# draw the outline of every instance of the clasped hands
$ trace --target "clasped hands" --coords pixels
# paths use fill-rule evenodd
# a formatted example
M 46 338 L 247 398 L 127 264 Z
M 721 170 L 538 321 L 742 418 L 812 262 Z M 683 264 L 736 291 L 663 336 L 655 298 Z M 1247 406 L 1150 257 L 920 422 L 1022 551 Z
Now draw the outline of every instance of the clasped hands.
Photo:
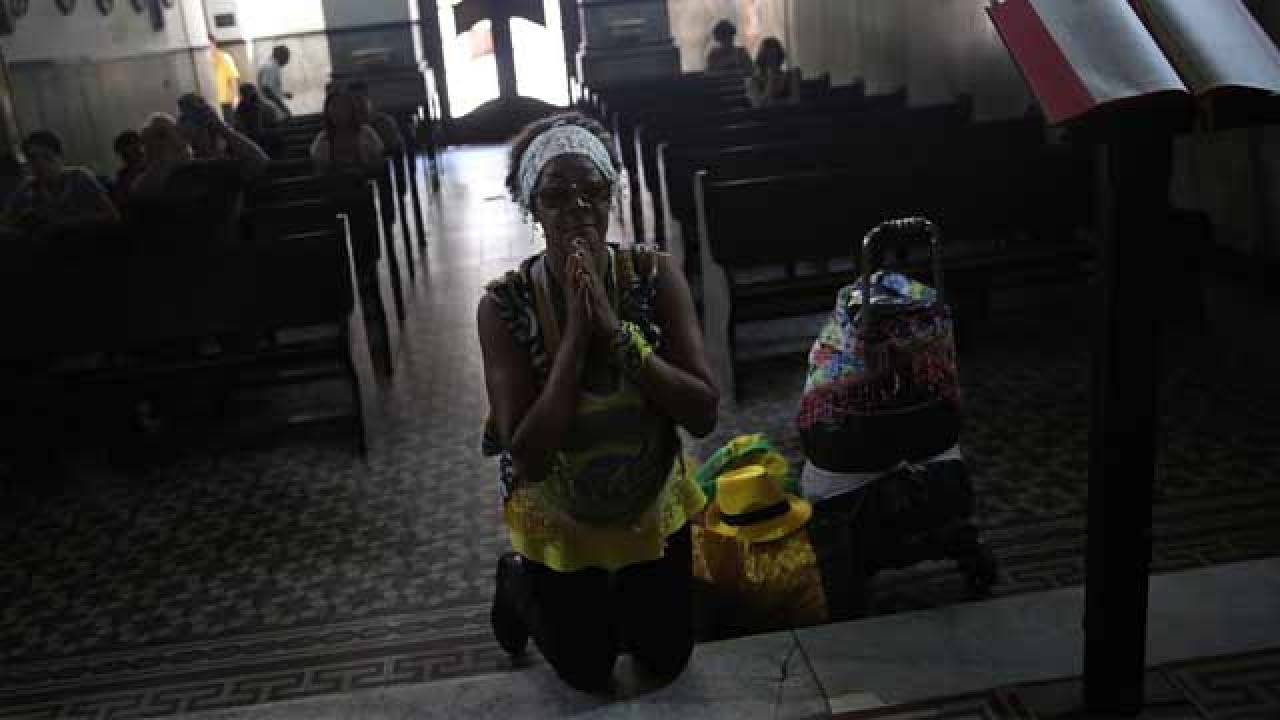
M 603 281 L 583 240 L 573 241 L 573 249 L 566 261 L 565 278 L 569 291 L 567 295 L 568 314 L 567 333 L 583 340 L 595 339 L 602 342 L 608 342 L 618 334 L 620 323 L 610 301 Z

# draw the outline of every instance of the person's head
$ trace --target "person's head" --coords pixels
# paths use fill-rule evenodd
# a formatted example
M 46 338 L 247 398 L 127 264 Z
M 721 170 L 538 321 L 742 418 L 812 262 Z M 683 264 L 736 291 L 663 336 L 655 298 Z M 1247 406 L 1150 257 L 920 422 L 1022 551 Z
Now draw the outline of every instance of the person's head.
M 578 113 L 568 113 L 537 121 L 524 128 L 512 142 L 507 186 L 512 196 L 541 226 L 546 237 L 548 265 L 562 282 L 564 263 L 580 243 L 601 266 L 607 261 L 606 236 L 620 166 L 608 134 L 599 123 Z
M 354 133 L 358 131 L 361 124 L 361 111 L 355 98 L 348 92 L 340 88 L 330 92 L 326 98 L 324 106 L 324 116 L 326 129 L 331 137 L 336 133 Z
M 713 28 L 712 35 L 717 44 L 722 46 L 729 47 L 733 45 L 737 30 L 734 24 L 726 19 L 721 19 Z
M 762 71 L 776 71 L 782 68 L 786 59 L 786 53 L 779 39 L 771 36 L 763 39 L 757 51 L 756 60 L 756 67 Z
M 36 131 L 27 136 L 22 143 L 22 149 L 30 165 L 32 173 L 38 182 L 51 182 L 60 177 L 64 166 L 64 157 L 62 141 L 55 133 L 48 131 Z
M 134 166 L 142 163 L 146 157 L 141 136 L 137 131 L 129 130 L 117 136 L 113 144 L 115 153 L 120 157 L 125 166 Z
M 208 36 L 208 40 L 210 51 L 215 54 L 220 51 L 218 41 L 214 35 L 211 32 Z
M 291 52 L 287 46 L 281 45 L 276 45 L 272 51 L 272 58 L 282 67 L 283 67 L 289 64 L 291 57 Z
M 188 140 L 180 129 L 177 121 L 170 115 L 163 113 L 155 113 L 148 119 L 140 133 L 145 154 L 150 162 L 174 162 L 190 160 L 194 155 Z
M 178 125 L 181 131 L 187 138 L 196 157 L 205 158 L 219 157 L 221 151 L 217 135 L 212 129 L 221 121 L 219 115 L 202 96 L 191 93 L 182 96 L 178 101 L 179 111 Z

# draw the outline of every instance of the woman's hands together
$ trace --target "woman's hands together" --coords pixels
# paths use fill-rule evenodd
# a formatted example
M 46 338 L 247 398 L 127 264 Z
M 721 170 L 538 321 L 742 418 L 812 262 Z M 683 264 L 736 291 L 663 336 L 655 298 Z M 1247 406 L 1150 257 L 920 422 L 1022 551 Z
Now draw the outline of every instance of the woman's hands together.
M 588 339 L 593 336 L 597 339 L 606 341 L 612 339 L 619 327 L 619 321 L 610 301 L 603 281 L 583 241 L 574 241 L 574 250 L 567 260 L 567 281 L 570 289 L 568 329 L 570 333 L 582 333 Z

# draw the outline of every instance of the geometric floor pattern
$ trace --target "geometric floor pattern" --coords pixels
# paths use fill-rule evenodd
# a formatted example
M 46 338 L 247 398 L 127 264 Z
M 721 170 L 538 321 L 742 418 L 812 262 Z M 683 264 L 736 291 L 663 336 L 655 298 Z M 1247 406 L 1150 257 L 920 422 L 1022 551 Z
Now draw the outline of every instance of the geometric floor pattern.
M 500 519 L 496 468 L 479 454 L 479 432 L 486 408 L 473 313 L 484 284 L 533 250 L 535 240 L 503 193 L 503 153 L 479 149 L 450 152 L 444 159 L 444 188 L 432 198 L 430 248 L 411 289 L 408 315 L 397 339 L 397 372 L 390 384 L 377 384 L 361 360 L 370 450 L 367 461 L 354 456 L 346 443 L 299 442 L 272 448 L 187 453 L 143 472 L 117 472 L 90 458 L 78 463 L 66 483 L 3 488 L 0 511 L 0 719 L 152 717 L 489 672 L 510 667 L 488 632 L 494 558 L 507 546 Z M 994 312 L 991 325 L 961 357 L 967 422 L 963 439 L 980 497 L 979 522 L 1004 571 L 996 595 L 1051 589 L 1081 583 L 1087 453 L 1090 314 L 1068 295 L 1027 312 L 1027 301 Z M 1259 306 L 1232 287 L 1215 287 L 1210 296 L 1213 321 L 1209 335 L 1181 332 L 1165 348 L 1153 569 L 1167 571 L 1280 554 L 1280 384 L 1274 376 L 1280 348 L 1243 324 L 1261 310 L 1275 317 L 1275 301 Z M 1276 718 L 1278 663 L 1274 654 L 1168 668 L 1162 672 L 1208 717 Z M 791 423 L 804 377 L 802 355 L 755 365 L 739 382 L 747 390 L 739 408 L 725 410 L 714 437 L 689 449 L 701 456 L 738 432 L 765 431 L 794 461 L 800 448 Z M 944 565 L 924 565 L 877 578 L 875 611 L 891 612 L 959 601 L 964 598 L 961 578 Z M 973 709 L 918 717 L 1024 717 L 1003 698 L 969 701 Z

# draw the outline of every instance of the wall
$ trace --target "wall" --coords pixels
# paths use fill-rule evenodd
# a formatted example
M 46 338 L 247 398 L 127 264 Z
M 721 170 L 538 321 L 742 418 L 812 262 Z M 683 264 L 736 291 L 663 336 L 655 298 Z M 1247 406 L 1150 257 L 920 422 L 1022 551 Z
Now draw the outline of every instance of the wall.
M 165 11 L 166 28 L 154 32 L 148 15 L 136 13 L 128 1 L 116 2 L 113 14 L 103 18 L 93 2 L 79 2 L 73 15 L 63 16 L 51 2 L 31 2 L 29 13 L 16 21 L 16 34 L 1 40 L 13 82 L 17 119 L 23 133 L 42 128 L 57 131 L 65 140 L 69 161 L 88 165 L 103 173 L 110 173 L 117 164 L 110 146 L 115 135 L 125 129 L 139 127 L 149 113 L 157 111 L 176 112 L 176 98 L 187 91 L 207 92 L 213 87 L 207 52 L 207 30 L 199 0 L 177 0 L 173 8 Z
M 672 17 L 673 33 L 681 49 L 684 71 L 702 70 L 710 44 L 710 29 L 719 18 L 727 18 L 739 25 L 739 43 L 753 50 L 761 37 L 772 35 L 780 38 L 790 54 L 790 61 L 811 76 L 829 72 L 835 84 L 844 84 L 863 77 L 870 92 L 886 92 L 906 85 L 913 105 L 942 102 L 962 92 L 974 95 L 976 112 L 982 117 L 999 117 L 1023 112 L 1030 101 L 1020 77 L 985 15 L 986 0 L 668 0 Z
M 176 112 L 176 97 L 195 90 L 211 97 L 212 81 L 208 50 L 208 27 L 203 0 L 175 0 L 173 8 L 165 11 L 166 27 L 154 32 L 148 13 L 136 13 L 128 0 L 117 0 L 112 15 L 103 18 L 91 0 L 81 0 L 72 16 L 62 16 L 51 0 L 32 0 L 28 14 L 17 21 L 16 34 L 0 41 L 11 72 L 18 121 L 24 133 L 40 128 L 53 129 L 65 138 L 69 159 L 109 175 L 117 163 L 110 145 L 116 134 L 127 128 L 137 128 L 152 111 Z M 237 0 L 237 13 L 244 40 L 224 44 L 238 61 L 244 81 L 256 81 L 256 68 L 278 43 L 291 47 L 294 59 L 285 71 L 285 88 L 295 96 L 291 105 L 296 113 L 319 112 L 332 68 L 352 65 L 354 52 L 368 48 L 387 48 L 397 62 L 412 63 L 420 56 L 416 4 L 413 0 Z
M 320 112 L 322 108 L 325 88 L 334 69 L 348 68 L 356 62 L 355 52 L 372 48 L 386 48 L 395 63 L 412 64 L 421 56 L 416 4 L 412 0 L 240 0 L 246 32 L 251 38 L 255 66 L 265 62 L 274 46 L 283 45 L 290 48 L 293 58 L 284 73 L 285 88 L 295 96 L 290 103 L 292 111 L 301 114 Z
M 870 92 L 884 92 L 906 85 L 912 105 L 942 102 L 960 93 L 972 94 L 978 118 L 998 118 L 1023 113 L 1033 102 L 1020 75 L 986 15 L 987 0 L 668 0 L 673 35 L 680 47 L 684 71 L 702 70 L 711 28 L 719 18 L 729 18 L 739 26 L 739 43 L 752 48 L 762 35 L 777 35 L 788 49 L 791 61 L 809 76 L 829 72 L 836 85 L 863 77 Z M 1179 140 L 1172 197 L 1179 206 L 1206 210 L 1213 219 L 1218 243 L 1245 252 L 1280 259 L 1280 158 L 1280 127 L 1262 130 L 1230 132 Z M 1275 0 L 1245 0 L 1274 38 L 1280 38 L 1280 3 Z
M 78 2 L 74 14 L 63 16 L 52 0 L 30 2 L 28 14 L 15 22 L 16 33 L 2 40 L 6 56 L 10 63 L 51 60 L 67 61 L 113 59 L 166 52 L 205 44 L 207 35 L 200 0 L 182 0 L 166 13 L 166 27 L 160 31 L 152 31 L 148 13 L 136 13 L 128 0 L 118 2 L 110 16 L 102 16 L 92 1 Z

